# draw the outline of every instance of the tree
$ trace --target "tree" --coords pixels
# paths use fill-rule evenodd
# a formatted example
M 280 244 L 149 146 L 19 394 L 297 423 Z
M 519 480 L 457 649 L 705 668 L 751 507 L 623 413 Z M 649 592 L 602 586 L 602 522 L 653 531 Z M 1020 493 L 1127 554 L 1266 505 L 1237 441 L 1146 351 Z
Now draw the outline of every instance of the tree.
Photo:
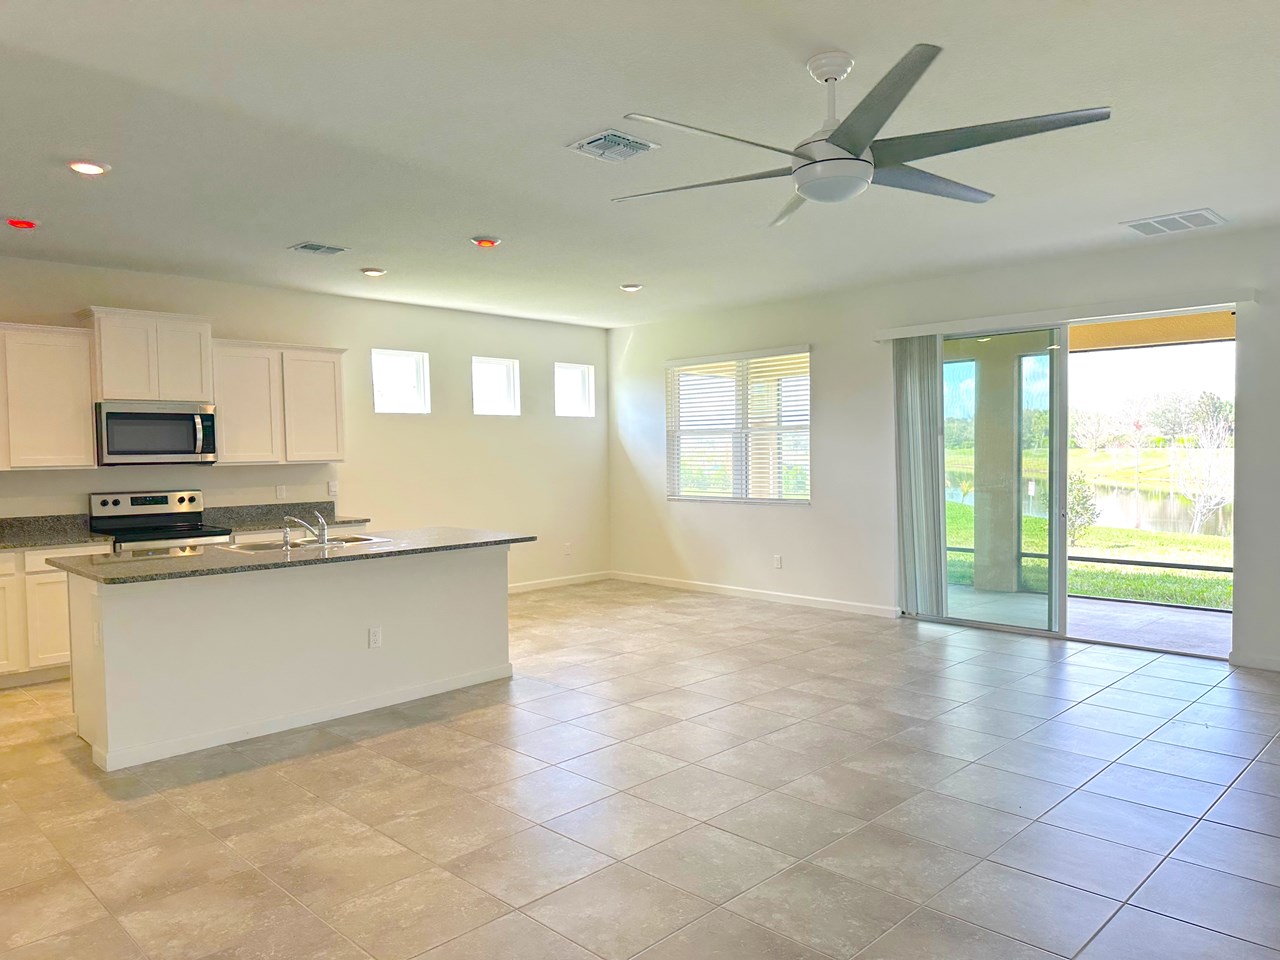
M 974 422 L 973 418 L 947 417 L 944 424 L 944 430 L 945 446 L 949 449 L 971 449 L 974 445 Z
M 1086 531 L 1098 521 L 1100 510 L 1094 490 L 1087 477 L 1082 471 L 1071 472 L 1068 478 L 1067 501 L 1067 532 L 1069 545 L 1075 546 Z
M 1120 432 L 1114 416 L 1108 412 L 1089 410 L 1071 412 L 1069 433 L 1070 440 L 1078 447 L 1092 452 L 1112 445 Z
M 1232 403 L 1210 392 L 1202 392 L 1196 400 L 1185 406 L 1185 421 L 1180 435 L 1182 441 L 1175 456 L 1175 478 L 1179 493 L 1190 502 L 1192 512 L 1191 533 L 1199 533 L 1206 521 L 1234 499 L 1234 461 L 1230 450 L 1234 441 L 1234 407 Z
M 1193 398 L 1187 394 L 1157 397 L 1152 403 L 1148 417 L 1155 430 L 1163 436 L 1168 438 L 1175 444 L 1184 436 L 1192 419 Z
M 1172 440 L 1174 480 L 1177 491 L 1191 506 L 1191 533 L 1199 533 L 1207 520 L 1223 507 L 1232 502 L 1234 494 L 1234 463 L 1230 450 L 1234 442 L 1234 408 L 1233 403 L 1205 390 L 1197 398 L 1185 393 L 1164 399 L 1152 413 L 1152 420 L 1160 431 Z

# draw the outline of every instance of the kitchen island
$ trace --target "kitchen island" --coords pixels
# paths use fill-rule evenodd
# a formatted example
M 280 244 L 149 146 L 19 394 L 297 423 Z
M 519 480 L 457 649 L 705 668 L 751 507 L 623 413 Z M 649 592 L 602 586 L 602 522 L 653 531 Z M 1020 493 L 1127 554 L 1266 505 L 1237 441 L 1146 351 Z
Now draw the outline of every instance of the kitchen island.
M 69 574 L 72 687 L 79 735 L 92 745 L 94 762 L 108 771 L 403 702 L 510 675 L 507 623 L 507 556 L 510 545 L 536 538 L 486 530 L 426 528 L 380 533 L 329 546 L 303 544 L 286 551 L 274 544 L 210 545 L 149 556 L 107 555 L 62 558 L 48 561 Z

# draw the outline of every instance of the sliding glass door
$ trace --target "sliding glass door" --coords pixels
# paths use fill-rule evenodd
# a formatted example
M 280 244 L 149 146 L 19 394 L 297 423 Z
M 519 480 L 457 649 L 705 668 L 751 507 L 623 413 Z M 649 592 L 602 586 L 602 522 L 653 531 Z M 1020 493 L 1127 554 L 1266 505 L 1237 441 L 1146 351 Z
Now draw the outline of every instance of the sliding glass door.
M 1062 627 L 1066 571 L 1062 555 L 1062 487 L 1060 442 L 1063 432 L 1061 330 L 1049 329 L 948 339 L 943 341 L 943 454 L 946 568 L 945 617 L 1056 633 Z

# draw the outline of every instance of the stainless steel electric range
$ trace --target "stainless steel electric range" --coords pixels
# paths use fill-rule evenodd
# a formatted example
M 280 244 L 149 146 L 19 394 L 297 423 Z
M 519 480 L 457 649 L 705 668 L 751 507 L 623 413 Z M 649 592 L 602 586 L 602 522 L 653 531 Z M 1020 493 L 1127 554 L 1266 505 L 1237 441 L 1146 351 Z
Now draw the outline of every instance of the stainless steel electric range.
M 203 523 L 204 499 L 200 490 L 175 491 L 159 491 L 96 493 L 90 496 L 90 528 L 92 532 L 114 537 L 114 552 L 158 551 L 230 542 L 232 530 Z

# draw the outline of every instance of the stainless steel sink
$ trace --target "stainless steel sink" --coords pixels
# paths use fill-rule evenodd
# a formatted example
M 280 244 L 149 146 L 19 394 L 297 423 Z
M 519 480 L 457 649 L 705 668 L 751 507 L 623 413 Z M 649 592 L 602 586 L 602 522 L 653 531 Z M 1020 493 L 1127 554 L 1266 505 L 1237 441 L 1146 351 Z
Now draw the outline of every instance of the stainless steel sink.
M 221 549 L 237 552 L 250 553 L 284 552 L 283 544 L 279 541 L 271 541 L 224 545 L 219 545 Z M 331 536 L 328 541 L 328 547 L 390 542 L 389 538 L 352 534 L 353 535 Z M 291 550 L 302 550 L 322 545 L 315 537 L 289 541 Z
M 340 545 L 390 542 L 389 538 L 378 537 L 356 534 L 348 535 L 329 535 L 328 542 L 329 546 Z M 298 542 L 303 546 L 315 546 L 320 544 L 317 538 L 305 538 Z
M 267 541 L 236 544 L 228 544 L 218 545 L 222 549 L 243 553 L 283 552 L 283 543 L 276 541 Z M 300 548 L 303 544 L 299 541 L 290 541 L 290 548 Z

